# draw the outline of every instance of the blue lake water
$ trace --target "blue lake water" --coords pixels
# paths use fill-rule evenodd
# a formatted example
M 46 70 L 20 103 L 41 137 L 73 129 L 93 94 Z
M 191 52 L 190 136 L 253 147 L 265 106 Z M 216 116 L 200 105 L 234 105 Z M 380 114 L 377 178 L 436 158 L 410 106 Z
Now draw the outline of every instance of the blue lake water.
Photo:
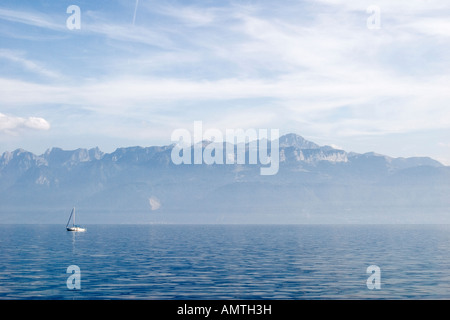
M 63 225 L 0 225 L 0 299 L 296 299 L 450 299 L 450 226 L 444 225 L 195 225 L 88 225 L 85 233 L 66 232 Z M 369 265 L 379 265 L 381 289 L 369 290 L 366 284 L 369 275 L 366 270 Z M 70 275 L 66 271 L 71 264 L 80 267 L 80 290 L 70 290 L 65 283 Z

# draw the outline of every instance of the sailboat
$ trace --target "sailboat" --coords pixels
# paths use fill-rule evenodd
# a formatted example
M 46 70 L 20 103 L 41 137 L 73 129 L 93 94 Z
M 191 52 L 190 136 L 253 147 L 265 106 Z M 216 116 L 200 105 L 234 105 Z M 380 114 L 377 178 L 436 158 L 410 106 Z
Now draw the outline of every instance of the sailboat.
M 75 222 L 75 208 L 73 208 L 70 215 L 68 222 L 66 226 L 66 230 L 69 231 L 78 232 L 82 232 L 86 231 L 86 229 L 76 225 Z M 69 227 L 69 224 L 72 218 L 73 216 L 73 222 L 71 227 Z

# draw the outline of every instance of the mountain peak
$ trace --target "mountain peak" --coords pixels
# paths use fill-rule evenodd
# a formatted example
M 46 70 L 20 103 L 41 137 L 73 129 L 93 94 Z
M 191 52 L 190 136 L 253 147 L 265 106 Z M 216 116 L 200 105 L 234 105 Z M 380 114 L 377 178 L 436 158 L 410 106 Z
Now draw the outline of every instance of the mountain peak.
M 293 133 L 289 133 L 289 134 L 284 135 L 279 138 L 279 146 L 282 147 L 295 147 L 301 149 L 316 149 L 320 147 L 320 146 L 312 142 L 305 139 L 301 136 Z
M 90 149 L 79 148 L 75 150 L 64 150 L 58 147 L 54 147 L 47 150 L 41 157 L 50 163 L 55 164 L 72 164 L 80 162 L 85 162 L 93 160 L 100 160 L 103 154 L 98 147 Z

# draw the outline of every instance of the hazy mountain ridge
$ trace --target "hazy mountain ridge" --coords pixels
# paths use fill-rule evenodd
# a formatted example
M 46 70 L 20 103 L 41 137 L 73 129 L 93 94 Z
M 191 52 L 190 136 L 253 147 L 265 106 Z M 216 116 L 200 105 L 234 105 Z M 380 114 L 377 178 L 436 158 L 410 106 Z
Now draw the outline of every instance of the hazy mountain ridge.
M 436 214 L 445 214 L 450 206 L 448 196 L 450 189 L 450 168 L 430 158 L 394 158 L 374 153 L 358 154 L 318 145 L 294 134 L 280 136 L 280 168 L 278 174 L 271 176 L 260 176 L 259 165 L 240 164 L 228 165 L 174 165 L 171 161 L 172 146 L 133 147 L 119 148 L 111 153 L 103 153 L 98 148 L 67 151 L 55 147 L 38 156 L 21 149 L 3 153 L 0 158 L 0 222 L 17 221 L 12 212 L 32 211 L 65 212 L 73 205 L 89 212 L 89 221 L 107 218 L 119 222 L 194 222 L 240 221 L 281 222 L 320 221 L 325 216 L 348 221 L 363 221 L 369 214 L 371 219 L 392 210 L 417 215 L 421 210 L 432 211 Z

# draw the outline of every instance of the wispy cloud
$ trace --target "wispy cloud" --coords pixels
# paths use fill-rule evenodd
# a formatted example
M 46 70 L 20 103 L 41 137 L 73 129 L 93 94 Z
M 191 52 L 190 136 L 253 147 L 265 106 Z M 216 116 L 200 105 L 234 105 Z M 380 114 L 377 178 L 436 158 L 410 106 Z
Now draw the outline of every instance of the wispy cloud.
M 86 23 L 83 30 L 88 34 L 94 35 L 97 34 L 111 39 L 134 43 L 144 44 L 163 48 L 174 47 L 168 37 L 145 27 L 135 26 L 130 27 L 130 24 L 122 24 L 103 22 L 96 22 L 94 23 Z
M 94 36 L 96 35 L 118 40 L 157 46 L 166 46 L 170 45 L 166 37 L 156 31 L 149 28 L 132 25 L 128 23 L 121 23 L 117 21 L 112 21 L 101 12 L 90 11 L 90 10 L 83 11 L 84 7 L 81 10 L 82 21 L 81 28 L 77 33 L 87 36 Z M 65 21 L 66 15 L 59 13 L 48 14 L 29 11 L 0 8 L 0 20 L 4 20 L 15 23 L 23 24 L 34 27 L 37 27 L 65 34 L 70 34 L 66 26 Z M 21 37 L 19 34 L 17 37 Z
M 36 27 L 44 28 L 54 30 L 65 30 L 65 24 L 58 23 L 52 18 L 48 15 L 42 13 L 30 12 L 32 11 L 13 10 L 2 8 L 0 8 L 0 19 L 9 21 L 11 22 L 24 24 Z
M 25 58 L 23 52 L 14 51 L 6 49 L 0 49 L 0 59 L 5 59 L 10 61 L 16 63 L 26 70 L 48 78 L 52 78 L 54 79 L 61 78 L 62 75 L 59 73 L 49 69 L 41 64 Z
M 53 56 L 47 61 L 41 60 L 44 54 L 34 55 L 29 52 L 2 45 L 0 57 L 8 63 L 44 77 L 58 79 L 60 66 L 67 66 L 66 78 L 57 83 L 38 83 L 27 77 L 0 78 L 0 104 L 8 108 L 26 108 L 26 115 L 33 107 L 50 115 L 50 106 L 66 106 L 74 115 L 86 110 L 91 116 L 85 128 L 112 136 L 116 133 L 147 136 L 148 131 L 155 135 L 167 127 L 185 124 L 188 119 L 201 116 L 204 122 L 222 127 L 250 125 L 254 127 L 272 125 L 292 131 L 306 131 L 311 135 L 339 136 L 348 138 L 410 133 L 420 130 L 446 129 L 450 127 L 449 99 L 450 71 L 449 45 L 448 2 L 443 0 L 429 1 L 381 0 L 376 3 L 381 9 L 381 30 L 368 30 L 366 21 L 369 16 L 366 10 L 374 1 L 346 0 L 305 1 L 283 3 L 255 2 L 244 5 L 232 1 L 221 3 L 186 2 L 124 1 L 101 10 L 82 4 L 82 29 L 71 34 L 66 28 L 63 19 L 65 12 L 59 13 L 58 24 L 55 12 L 40 13 L 36 10 L 0 9 L 0 18 L 11 24 L 16 23 L 50 30 L 65 39 L 50 44 L 65 53 L 65 46 L 71 47 L 69 56 Z M 151 122 L 152 126 L 133 126 L 133 120 Z M 62 123 L 68 120 L 55 114 L 55 119 Z M 116 127 L 106 127 L 114 121 Z M 73 62 L 78 63 L 76 68 L 71 68 Z M 109 121 L 99 121 L 106 116 Z
M 207 26 L 213 23 L 222 14 L 227 12 L 218 8 L 207 8 L 198 6 L 188 5 L 184 6 L 167 4 L 165 5 L 160 5 L 156 7 L 156 12 L 162 15 L 168 16 L 189 27 L 194 27 Z

